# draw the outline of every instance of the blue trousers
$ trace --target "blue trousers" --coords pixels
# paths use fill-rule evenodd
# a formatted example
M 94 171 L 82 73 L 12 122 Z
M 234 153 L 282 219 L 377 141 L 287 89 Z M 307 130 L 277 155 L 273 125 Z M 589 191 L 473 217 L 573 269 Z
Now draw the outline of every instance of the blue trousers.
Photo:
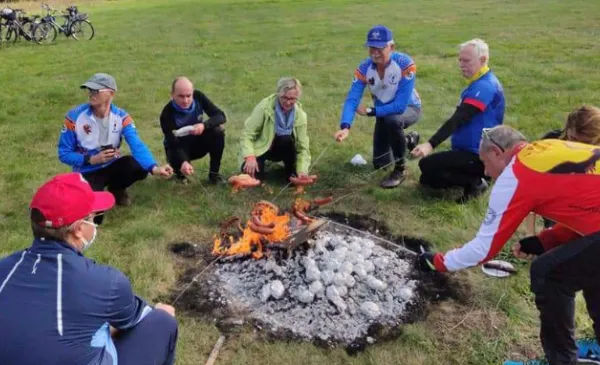
M 132 329 L 123 331 L 116 335 L 113 341 L 117 350 L 119 365 L 173 365 L 175 360 L 175 353 L 178 330 L 177 327 L 177 322 L 174 317 L 162 310 L 155 309 L 151 312 L 139 323 Z

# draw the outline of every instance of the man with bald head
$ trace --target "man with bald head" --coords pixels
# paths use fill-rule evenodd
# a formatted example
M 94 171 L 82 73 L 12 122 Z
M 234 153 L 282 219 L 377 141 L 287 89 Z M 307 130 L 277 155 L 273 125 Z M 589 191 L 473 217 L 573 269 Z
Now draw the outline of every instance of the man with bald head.
M 218 182 L 220 166 L 225 143 L 223 125 L 227 121 L 224 112 L 212 103 L 206 95 L 194 87 L 191 81 L 185 77 L 178 77 L 173 81 L 171 91 L 171 101 L 166 104 L 160 116 L 160 124 L 165 137 L 164 144 L 168 161 L 175 171 L 178 181 L 184 184 L 188 183 L 188 177 L 195 173 L 191 161 L 201 158 L 208 154 L 210 156 L 209 181 L 214 184 Z M 208 115 L 208 119 L 204 120 L 204 114 Z

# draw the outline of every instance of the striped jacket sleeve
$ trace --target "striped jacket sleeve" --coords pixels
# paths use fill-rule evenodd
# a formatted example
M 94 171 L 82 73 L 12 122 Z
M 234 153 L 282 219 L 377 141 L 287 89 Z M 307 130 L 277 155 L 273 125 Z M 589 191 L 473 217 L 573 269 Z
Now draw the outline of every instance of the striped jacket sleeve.
M 533 205 L 531 194 L 527 194 L 519 183 L 514 171 L 515 157 L 504 170 L 496 182 L 492 191 L 486 216 L 474 238 L 462 247 L 449 251 L 443 255 L 438 253 L 434 259 L 434 264 L 437 271 L 456 271 L 486 262 L 496 256 L 518 227 L 523 220 L 531 210 Z

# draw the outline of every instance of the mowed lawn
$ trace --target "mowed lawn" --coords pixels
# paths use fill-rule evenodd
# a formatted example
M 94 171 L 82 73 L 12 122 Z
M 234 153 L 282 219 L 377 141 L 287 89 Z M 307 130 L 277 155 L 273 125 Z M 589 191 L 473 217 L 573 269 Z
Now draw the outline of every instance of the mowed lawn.
M 227 176 L 237 172 L 237 143 L 244 121 L 258 101 L 273 91 L 278 77 L 292 75 L 304 82 L 303 104 L 308 114 L 313 159 L 325 151 L 313 171 L 321 176 L 313 191 L 367 182 L 372 184 L 328 209 L 368 214 L 387 223 L 396 234 L 426 238 L 440 251 L 466 243 L 475 233 L 486 210 L 486 198 L 459 206 L 448 196 L 428 197 L 417 188 L 418 172 L 417 161 L 409 161 L 410 175 L 399 189 L 384 191 L 377 187 L 384 172 L 368 175 L 371 167 L 355 168 L 347 163 L 356 152 L 370 159 L 373 119 L 358 118 L 346 143 L 333 145 L 331 136 L 338 127 L 340 110 L 356 66 L 367 54 L 362 46 L 368 28 L 382 22 L 393 29 L 398 49 L 411 55 L 417 63 L 417 88 L 423 100 L 424 116 L 415 128 L 426 140 L 453 111 L 464 83 L 456 69 L 457 44 L 478 36 L 486 40 L 491 46 L 491 66 L 504 85 L 507 98 L 506 123 L 520 129 L 532 140 L 562 125 L 568 112 L 583 103 L 600 105 L 599 26 L 600 2 L 587 0 L 425 1 L 344 1 L 128 0 L 80 3 L 81 11 L 89 13 L 98 33 L 92 42 L 77 42 L 60 35 L 55 45 L 41 46 L 24 43 L 0 50 L 0 133 L 3 147 L 0 162 L 0 256 L 28 246 L 31 240 L 27 206 L 36 188 L 53 174 L 69 170 L 57 160 L 56 144 L 66 111 L 87 99 L 78 86 L 96 71 L 115 75 L 119 89 L 114 103 L 131 113 L 141 135 L 159 161 L 165 162 L 158 116 L 169 95 L 171 79 L 185 74 L 227 113 L 227 142 L 222 171 Z M 485 278 L 478 267 L 452 276 L 468 288 L 468 299 L 462 302 L 448 301 L 432 305 L 427 321 L 407 326 L 400 339 L 371 347 L 358 357 L 348 357 L 343 350 L 324 350 L 307 343 L 257 342 L 251 330 L 227 339 L 217 364 L 498 364 L 508 357 L 522 358 L 540 353 L 537 313 L 528 289 L 528 263 L 517 263 L 521 273 L 507 280 Z M 153 302 L 170 294 L 180 271 L 166 245 L 182 241 L 208 244 L 220 220 L 233 214 L 242 215 L 259 199 L 273 199 L 283 185 L 232 194 L 227 186 L 206 187 L 207 161 L 195 162 L 197 174 L 192 184 L 184 187 L 152 177 L 132 188 L 133 207 L 111 211 L 99 232 L 97 243 L 86 255 L 122 270 L 129 276 L 137 292 Z M 177 364 L 203 364 L 219 334 L 213 324 L 179 312 L 181 328 Z M 583 303 L 578 301 L 579 336 L 592 334 Z M 287 190 L 275 201 L 285 207 L 291 203 L 291 194 Z M 508 245 L 501 256 L 510 260 Z

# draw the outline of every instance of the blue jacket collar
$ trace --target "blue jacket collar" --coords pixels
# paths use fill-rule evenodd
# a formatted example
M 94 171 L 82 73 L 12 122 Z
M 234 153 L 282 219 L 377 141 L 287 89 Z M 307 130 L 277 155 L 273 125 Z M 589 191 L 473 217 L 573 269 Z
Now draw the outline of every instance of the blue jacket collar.
M 181 107 L 173 100 L 171 100 L 171 102 L 176 111 L 186 114 L 188 114 L 194 111 L 196 104 L 196 102 L 194 98 L 192 105 L 189 108 L 185 109 Z
M 35 253 L 53 255 L 53 254 L 74 255 L 83 256 L 83 254 L 71 246 L 67 243 L 62 241 L 51 240 L 47 239 L 43 240 L 35 238 L 29 250 L 30 252 Z

